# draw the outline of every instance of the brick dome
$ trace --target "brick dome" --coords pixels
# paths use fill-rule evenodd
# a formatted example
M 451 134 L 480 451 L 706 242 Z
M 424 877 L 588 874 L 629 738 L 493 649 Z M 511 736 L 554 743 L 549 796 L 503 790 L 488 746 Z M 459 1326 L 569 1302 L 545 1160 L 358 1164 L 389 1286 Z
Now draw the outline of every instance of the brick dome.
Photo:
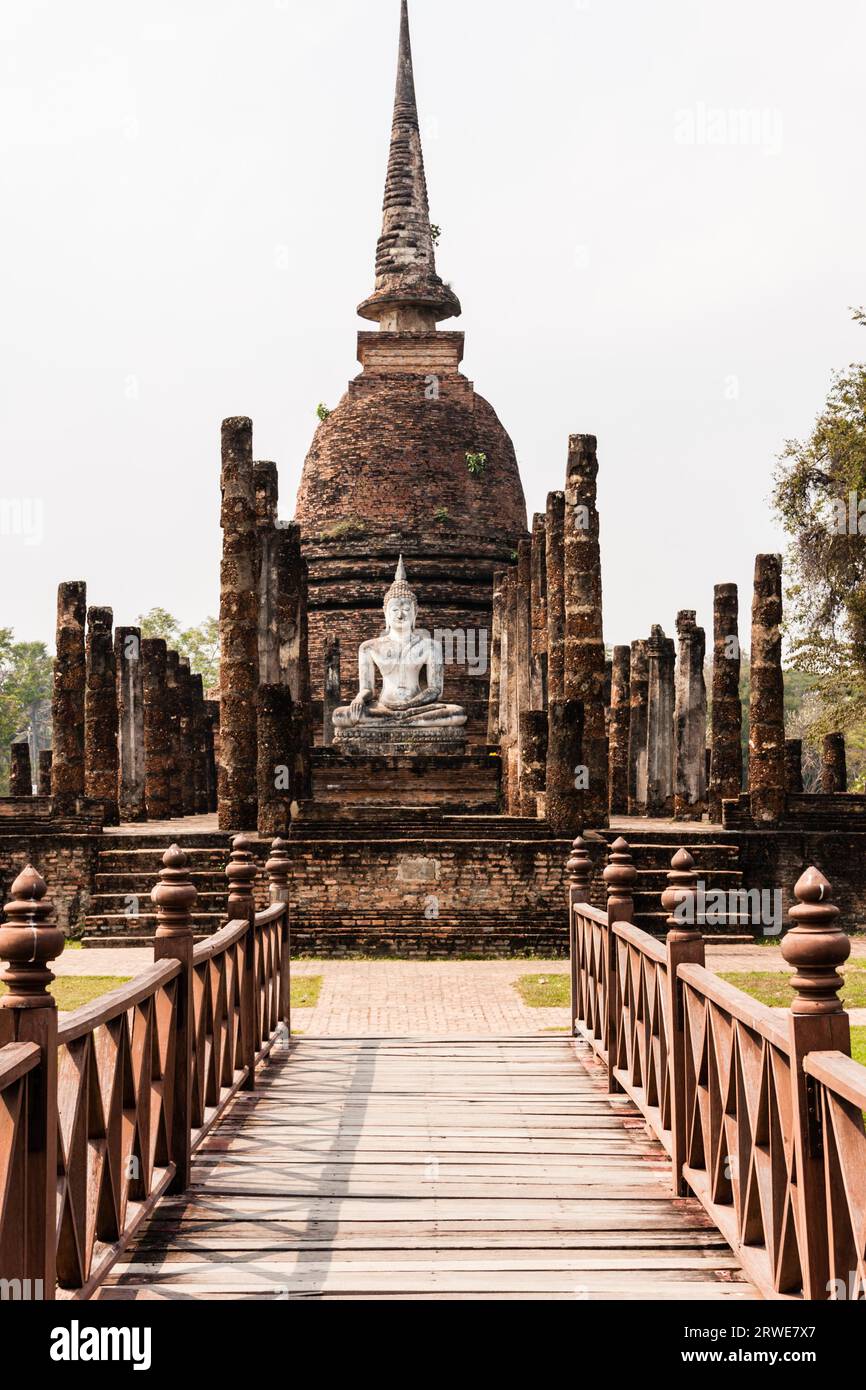
M 372 369 L 356 378 L 335 410 L 318 428 L 304 464 L 295 516 L 309 534 L 422 532 L 445 527 L 453 536 L 481 534 L 506 541 L 512 549 L 526 530 L 526 507 L 513 444 L 493 408 L 456 369 L 462 334 L 415 335 L 414 352 L 428 354 L 427 371 L 405 371 L 406 335 L 361 334 L 371 340 L 364 355 L 377 357 Z M 398 339 L 405 369 L 397 373 L 379 359 L 387 353 L 387 338 Z M 445 347 L 454 353 L 451 364 L 445 363 Z M 470 469 L 469 454 L 477 456 Z

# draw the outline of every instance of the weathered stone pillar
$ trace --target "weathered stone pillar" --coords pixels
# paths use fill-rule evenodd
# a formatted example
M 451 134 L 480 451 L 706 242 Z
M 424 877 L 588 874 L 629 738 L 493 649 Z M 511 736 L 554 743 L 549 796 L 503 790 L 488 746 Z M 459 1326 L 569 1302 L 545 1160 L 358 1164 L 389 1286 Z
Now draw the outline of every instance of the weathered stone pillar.
M 257 766 L 258 788 L 258 833 L 263 836 L 274 836 L 288 833 L 291 823 L 291 808 L 296 760 L 293 744 L 294 723 L 291 690 L 285 685 L 260 685 L 258 695 L 258 753 Z
M 203 680 L 201 673 L 193 673 L 191 677 L 193 708 L 194 766 L 194 802 L 196 815 L 206 815 L 210 809 L 208 790 L 208 758 L 207 719 L 205 707 Z
M 647 811 L 647 782 L 648 760 L 647 736 L 648 732 L 648 678 L 647 641 L 637 640 L 631 644 L 630 661 L 630 707 L 628 769 L 628 815 L 633 816 L 645 816 Z
M 162 821 L 171 817 L 171 767 L 172 759 L 170 719 L 166 681 L 167 649 L 164 639 L 143 639 L 141 643 L 144 701 L 145 780 L 145 803 L 147 820 Z
M 181 725 L 181 701 L 179 667 L 180 659 L 178 652 L 168 649 L 166 656 L 166 702 L 170 753 L 169 776 L 170 816 L 179 819 L 183 814 L 183 779 Z
M 531 540 L 521 540 L 518 545 L 518 560 L 516 576 L 517 697 L 516 720 L 517 746 L 517 781 L 513 813 L 522 815 L 522 787 L 524 752 L 522 740 L 522 715 L 531 709 L 532 631 L 531 609 L 532 589 L 532 553 Z
M 508 814 L 514 815 L 519 813 L 519 729 L 521 657 L 519 643 L 519 629 L 520 588 L 518 572 L 516 568 L 509 573 L 505 592 L 508 660 L 506 675 L 505 701 L 506 705 L 505 732 L 503 743 L 504 770 L 506 774 L 506 809 Z
M 847 779 L 846 750 L 845 735 L 839 731 L 824 736 L 822 743 L 821 790 L 823 794 L 833 794 L 846 793 L 848 788 Z
M 522 758 L 520 781 L 520 815 L 536 818 L 539 812 L 538 796 L 545 791 L 546 782 L 548 735 L 548 715 L 546 710 L 528 710 L 520 714 L 520 742 Z
M 565 700 L 565 550 L 564 546 L 565 492 L 548 493 L 545 530 L 546 550 L 547 601 L 546 605 L 548 630 L 547 645 L 547 665 L 548 703 Z
M 33 781 L 29 742 L 25 739 L 11 743 L 10 752 L 10 796 L 15 797 L 33 797 Z
M 706 648 L 704 628 L 697 626 L 695 611 L 683 610 L 677 616 L 679 652 L 675 681 L 675 799 L 674 814 L 677 819 L 700 820 L 707 811 L 706 763 L 707 701 L 704 667 Z
M 323 745 L 330 748 L 334 742 L 334 734 L 333 715 L 335 710 L 341 704 L 341 640 L 330 633 L 325 642 L 323 657 L 324 672 L 323 707 Z
M 608 749 L 605 728 L 605 654 L 602 619 L 602 596 L 598 513 L 596 503 L 597 458 L 595 437 L 588 435 L 570 436 L 565 495 L 565 700 L 577 699 L 583 703 L 583 765 L 585 769 L 584 826 L 602 827 L 608 824 Z
M 254 462 L 253 469 L 255 493 L 258 558 L 258 646 L 259 680 L 262 685 L 278 684 L 280 680 L 280 654 L 277 627 L 277 576 L 275 563 L 277 511 L 278 507 L 278 476 L 276 464 L 272 462 Z
M 582 752 L 583 706 L 579 700 L 553 701 L 549 706 L 549 728 L 545 806 L 547 820 L 555 836 L 571 838 L 583 829 L 582 821 L 586 805 L 584 793 L 576 788 L 577 770 L 584 761 Z
M 91 799 L 102 801 L 105 808 L 105 824 L 118 824 L 118 721 L 117 682 L 113 638 L 113 614 L 111 608 L 91 607 L 87 616 L 85 721 L 85 795 Z
M 205 733 L 208 761 L 208 811 L 215 814 L 218 810 L 218 775 L 219 751 L 220 700 L 205 700 Z
M 181 658 L 178 665 L 178 681 L 180 724 L 180 760 L 182 816 L 195 815 L 195 736 L 192 676 L 188 660 Z
M 300 526 L 292 522 L 279 522 L 274 534 L 276 601 L 276 628 L 280 654 L 280 678 L 277 683 L 287 686 L 293 701 L 294 749 L 298 777 L 293 786 L 293 795 L 296 800 L 308 799 L 312 794 L 312 732 L 310 674 L 308 648 L 308 583 L 307 564 L 302 555 Z
M 506 571 L 496 570 L 493 577 L 492 625 L 491 636 L 487 743 L 491 746 L 498 746 L 500 739 L 500 709 L 503 656 L 503 587 Z
M 52 770 L 53 754 L 51 749 L 40 750 L 38 765 L 38 790 L 40 797 L 50 797 L 52 793 Z
M 58 589 L 56 638 L 56 656 L 54 664 L 52 704 L 53 744 L 52 793 L 59 811 L 73 809 L 76 801 L 84 796 L 85 782 L 84 769 L 86 658 L 85 652 L 86 586 L 82 580 L 61 584 Z
M 256 787 L 257 775 L 257 694 L 259 682 L 258 642 L 259 638 L 259 575 L 255 487 L 252 454 L 252 422 L 243 416 L 225 420 L 222 425 L 221 522 L 223 533 L 220 607 L 221 697 L 220 752 L 218 779 L 220 830 L 251 830 L 257 823 Z
M 546 538 L 546 517 L 542 514 L 535 514 L 533 518 L 531 548 L 531 648 L 530 705 L 533 710 L 547 710 L 547 652 L 548 642 L 547 609 Z
M 803 794 L 802 754 L 803 744 L 801 739 L 787 739 L 785 745 L 785 789 L 787 794 Z
M 500 588 L 501 596 L 500 670 L 499 707 L 498 721 L 499 741 L 502 751 L 504 769 L 507 743 L 509 735 L 510 697 L 510 671 L 512 655 L 510 645 L 510 620 L 512 571 L 502 571 Z M 505 774 L 503 770 L 503 791 L 505 787 Z
M 145 797 L 144 690 L 143 668 L 140 629 L 136 627 L 118 627 L 114 637 L 119 728 L 119 765 L 118 796 L 120 820 L 124 822 L 137 822 L 146 818 Z
M 628 810 L 630 706 L 630 648 L 626 646 L 615 646 L 613 652 L 611 683 L 609 737 L 609 810 L 611 815 L 626 815 Z
M 740 693 L 741 651 L 738 626 L 738 592 L 736 584 L 720 584 L 714 588 L 714 643 L 711 739 L 711 762 L 709 784 L 709 815 L 712 822 L 722 824 L 722 802 L 727 799 L 736 799 L 741 795 L 743 774 L 742 731 L 742 708 Z
M 674 693 L 675 649 L 673 640 L 666 638 L 662 628 L 654 624 L 646 647 L 648 668 L 647 735 L 647 813 L 650 817 L 667 818 L 673 816 L 674 802 L 673 790 L 674 774 L 673 744 L 674 740 Z
M 752 819 L 758 823 L 773 823 L 782 816 L 785 805 L 785 762 L 784 691 L 781 655 L 782 585 L 782 561 L 779 555 L 765 554 L 756 556 L 752 620 L 750 682 L 749 788 Z

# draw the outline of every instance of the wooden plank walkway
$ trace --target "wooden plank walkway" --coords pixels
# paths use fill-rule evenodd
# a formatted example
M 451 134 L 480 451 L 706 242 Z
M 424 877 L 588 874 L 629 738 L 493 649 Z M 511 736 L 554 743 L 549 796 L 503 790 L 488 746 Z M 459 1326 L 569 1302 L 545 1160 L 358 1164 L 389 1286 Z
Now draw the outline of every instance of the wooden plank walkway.
M 597 1065 L 577 1059 L 566 1038 L 305 1038 L 296 1040 L 258 1074 L 255 1094 L 239 1096 L 198 1153 L 190 1192 L 164 1201 L 99 1293 L 102 1299 L 158 1298 L 501 1299 L 751 1299 L 759 1296 L 745 1280 L 731 1251 L 695 1201 L 671 1198 L 666 1159 L 628 1099 L 608 1096 Z

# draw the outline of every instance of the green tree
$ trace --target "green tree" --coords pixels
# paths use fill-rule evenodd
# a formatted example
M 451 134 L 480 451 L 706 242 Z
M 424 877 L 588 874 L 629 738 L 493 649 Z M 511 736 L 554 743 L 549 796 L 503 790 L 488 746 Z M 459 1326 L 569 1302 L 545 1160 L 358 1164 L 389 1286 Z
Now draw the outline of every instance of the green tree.
M 8 794 L 9 784 L 10 744 L 17 735 L 30 729 L 44 727 L 51 693 L 53 662 L 43 642 L 15 642 L 12 630 L 4 628 L 0 630 L 0 794 Z
M 866 723 L 866 364 L 860 363 L 836 374 L 826 402 L 807 440 L 788 442 L 777 464 L 773 504 L 790 541 L 786 561 L 786 630 L 794 668 L 813 675 L 820 700 L 815 731 L 852 730 Z M 866 325 L 866 311 L 855 311 L 855 321 Z
M 196 626 L 183 630 L 175 617 L 162 608 L 156 607 L 139 617 L 139 624 L 143 638 L 162 638 L 173 649 L 190 662 L 191 671 L 202 674 L 205 690 L 217 686 L 219 682 L 219 628 L 217 619 L 211 616 Z

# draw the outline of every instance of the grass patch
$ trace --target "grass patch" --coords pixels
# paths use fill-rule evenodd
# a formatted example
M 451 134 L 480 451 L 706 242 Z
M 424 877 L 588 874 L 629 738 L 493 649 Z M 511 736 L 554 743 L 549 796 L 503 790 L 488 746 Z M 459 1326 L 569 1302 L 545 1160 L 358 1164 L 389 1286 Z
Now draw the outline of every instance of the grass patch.
M 58 1009 L 63 1012 L 70 1012 L 119 987 L 128 982 L 129 977 L 89 976 L 70 977 L 57 978 L 51 986 L 51 992 L 57 1001 Z M 6 993 L 6 986 L 0 983 L 0 993 Z
M 303 1008 L 314 1008 L 318 1002 L 323 982 L 323 976 L 296 976 L 291 979 L 291 993 L 290 1000 L 292 1009 Z
M 523 975 L 513 984 L 525 1005 L 535 1008 L 567 1007 L 570 999 L 570 979 L 568 974 Z
M 852 1036 L 852 1056 L 854 1060 L 863 1065 L 866 1065 L 866 1026 L 858 1026 L 852 1028 L 851 1032 Z
M 794 994 L 791 984 L 791 975 L 784 972 L 732 972 L 721 974 L 721 978 L 763 1003 L 771 1007 L 790 1007 Z M 866 1008 L 866 970 L 863 962 L 859 960 L 842 971 L 845 982 L 841 996 L 845 1008 Z

